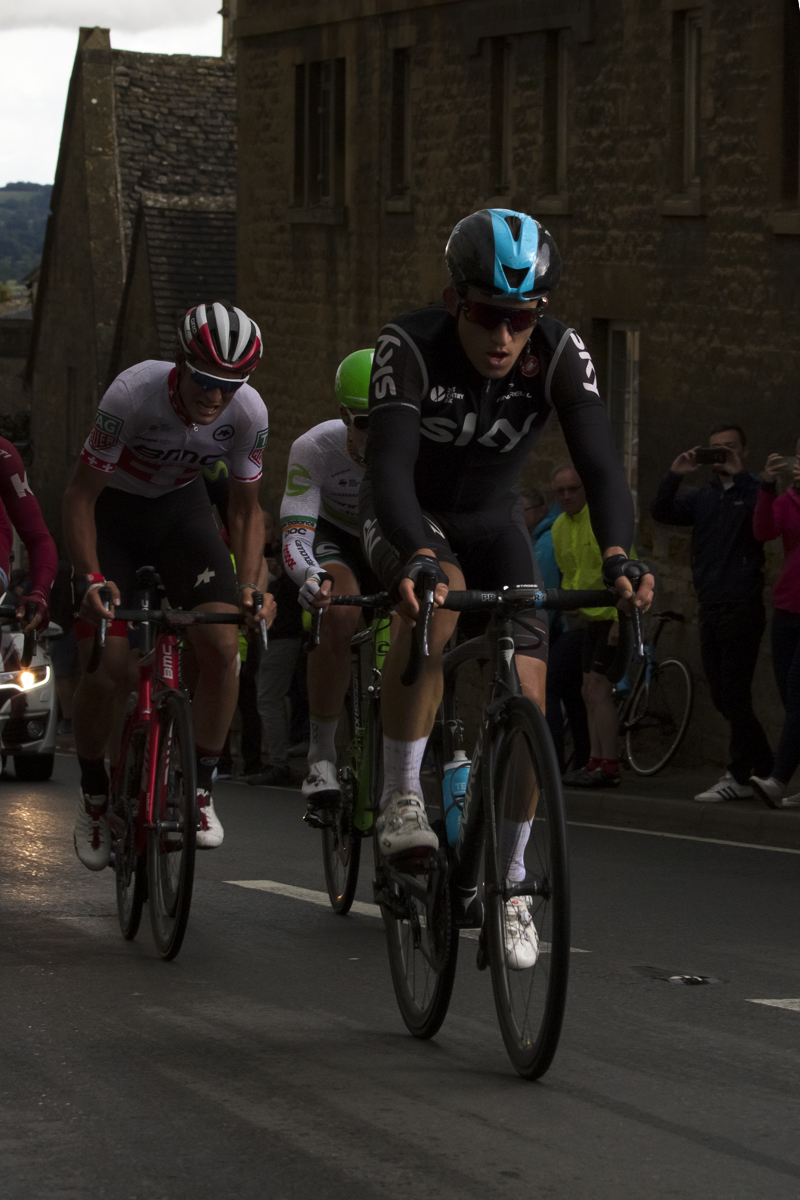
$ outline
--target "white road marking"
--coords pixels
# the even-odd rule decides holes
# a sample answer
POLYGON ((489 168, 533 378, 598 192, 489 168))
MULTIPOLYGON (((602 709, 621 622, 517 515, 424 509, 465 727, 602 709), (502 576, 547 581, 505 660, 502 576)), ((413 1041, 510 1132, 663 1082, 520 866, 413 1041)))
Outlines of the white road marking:
POLYGON ((800 854, 800 848, 781 847, 758 843, 744 843, 725 839, 713 838, 636 828, 634 827, 576 821, 569 821, 568 825, 572 826, 628 833, 713 844, 735 848, 745 848, 796 855, 800 854))
POLYGON ((800 999, 752 999, 747 1002, 768 1006, 780 1008, 800 1012, 800 999))
MULTIPOLYGON (((222 882, 249 889, 264 891, 313 904, 330 909, 330 900, 327 893, 269 880, 228 880, 222 882)), ((377 904, 354 901, 350 911, 357 914, 380 919, 380 912, 377 904)), ((459 936, 473 940, 478 940, 480 933, 479 929, 463 929, 459 936)), ((540 953, 549 953, 551 945, 547 942, 541 942, 540 953)), ((571 947, 571 953, 592 953, 586 950, 571 947)))

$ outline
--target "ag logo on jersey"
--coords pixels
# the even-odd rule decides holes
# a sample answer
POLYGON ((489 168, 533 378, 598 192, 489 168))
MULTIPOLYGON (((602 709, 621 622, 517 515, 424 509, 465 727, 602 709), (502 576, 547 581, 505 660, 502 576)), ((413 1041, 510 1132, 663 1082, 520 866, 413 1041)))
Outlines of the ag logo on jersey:
POLYGON ((117 444, 122 427, 124 423, 123 419, 98 408, 94 427, 89 438, 89 443, 92 448, 99 451, 105 450, 117 444))
POLYGON ((253 447, 248 457, 256 465, 261 468, 262 464, 263 450, 266 445, 268 434, 268 429, 263 429, 257 433, 253 447))
POLYGON ((215 430, 212 436, 214 440, 219 442, 230 439, 234 434, 235 431, 233 425, 227 424, 215 430))

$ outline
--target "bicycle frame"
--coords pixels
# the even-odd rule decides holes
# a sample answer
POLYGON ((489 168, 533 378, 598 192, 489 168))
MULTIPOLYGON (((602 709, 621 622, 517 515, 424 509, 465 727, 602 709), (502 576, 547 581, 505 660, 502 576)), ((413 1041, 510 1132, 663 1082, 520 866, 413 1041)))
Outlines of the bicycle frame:
MULTIPOLYGON (((156 777, 159 752, 159 699, 166 691, 179 689, 179 638, 173 633, 163 633, 156 636, 155 645, 147 649, 153 634, 150 626, 146 624, 142 626, 145 648, 138 661, 139 689, 134 710, 124 725, 117 761, 112 773, 110 794, 114 795, 125 763, 131 739, 138 729, 145 728, 146 736, 143 770, 140 782, 135 848, 137 855, 145 850, 148 830, 154 826, 157 811, 156 804, 161 797, 157 792, 158 781, 156 777)), ((112 833, 120 837, 124 829, 124 823, 110 811, 109 816, 112 833)))
POLYGON ((353 706, 354 742, 349 753, 356 768, 358 787, 353 813, 353 824, 363 837, 371 833, 378 796, 371 793, 376 792, 380 750, 377 737, 372 736, 379 704, 382 668, 389 649, 389 634, 391 619, 387 616, 376 616, 371 623, 369 629, 355 635, 351 642, 353 672, 357 680, 357 686, 351 689, 353 706), (362 668, 361 655, 362 647, 368 644, 372 646, 371 681, 366 690, 366 702, 362 685, 362 668), (363 770, 366 763, 370 769, 363 770))

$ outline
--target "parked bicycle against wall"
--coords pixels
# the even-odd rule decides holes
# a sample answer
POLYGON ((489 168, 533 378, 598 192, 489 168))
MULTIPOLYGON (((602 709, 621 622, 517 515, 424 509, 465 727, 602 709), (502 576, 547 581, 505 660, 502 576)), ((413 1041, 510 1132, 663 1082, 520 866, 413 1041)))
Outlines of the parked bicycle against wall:
POLYGON ((692 673, 687 664, 677 657, 658 659, 656 653, 659 640, 666 625, 670 623, 684 623, 684 617, 679 613, 667 610, 654 615, 656 627, 652 640, 643 643, 642 652, 632 670, 629 690, 617 691, 620 717, 620 731, 624 738, 625 759, 633 770, 641 776, 653 776, 665 767, 673 758, 685 737, 691 716, 694 692, 692 673))

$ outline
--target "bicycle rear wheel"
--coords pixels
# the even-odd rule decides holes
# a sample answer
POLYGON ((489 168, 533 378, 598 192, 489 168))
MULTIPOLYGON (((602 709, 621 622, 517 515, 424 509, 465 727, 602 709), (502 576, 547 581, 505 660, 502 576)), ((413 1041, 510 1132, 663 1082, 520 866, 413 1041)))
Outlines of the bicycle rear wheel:
POLYGON ((459 932, 452 917, 450 893, 447 881, 446 850, 438 851, 438 868, 424 876, 410 877, 406 884, 379 868, 378 879, 383 881, 381 909, 386 931, 391 976, 400 1012, 407 1027, 414 1036, 424 1040, 434 1036, 442 1025, 448 1009, 456 970, 459 932), (428 893, 423 897, 415 893, 420 885, 428 893))
POLYGON ((190 910, 194 875, 197 816, 195 750, 191 724, 189 699, 184 693, 174 691, 167 694, 161 702, 159 724, 159 745, 154 806, 154 827, 149 831, 148 851, 149 906, 153 937, 161 958, 169 960, 176 956, 182 944, 190 910))
POLYGON ((540 709, 528 699, 517 695, 506 704, 493 747, 492 792, 483 794, 486 813, 486 887, 484 931, 498 1019, 508 1054, 517 1072, 526 1079, 537 1079, 548 1069, 556 1052, 565 1008, 569 967, 570 902, 565 812, 557 761, 546 723, 540 709), (512 968, 506 946, 514 926, 506 903, 515 896, 524 897, 539 939, 539 954, 532 966, 512 968), (507 880, 510 855, 524 829, 530 831, 524 856, 525 880, 510 895, 507 880), (535 802, 535 818, 529 818, 535 802), (520 826, 518 832, 506 821, 520 826))
POLYGON ((147 897, 146 851, 137 852, 138 811, 146 730, 137 727, 130 737, 116 787, 110 797, 109 809, 114 857, 117 909, 120 928, 125 940, 134 940, 139 929, 144 901, 147 897))
POLYGON ((359 780, 356 772, 361 767, 354 742, 356 735, 351 694, 348 693, 337 728, 336 738, 337 756, 337 771, 342 795, 341 804, 324 815, 329 822, 322 829, 323 862, 327 889, 332 908, 339 915, 346 915, 351 908, 357 885, 362 839, 353 822, 353 810, 358 794, 359 780))
POLYGON ((632 768, 638 775, 653 776, 671 761, 684 738, 687 731, 693 704, 693 680, 689 668, 679 659, 666 659, 653 664, 648 684, 643 671, 639 684, 631 702, 630 712, 625 731, 626 754, 632 768))

